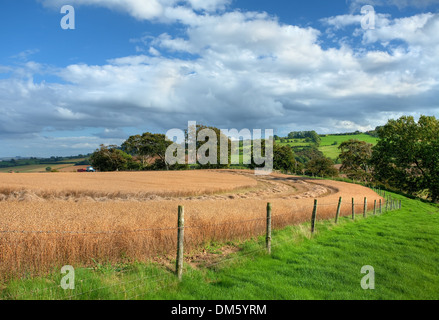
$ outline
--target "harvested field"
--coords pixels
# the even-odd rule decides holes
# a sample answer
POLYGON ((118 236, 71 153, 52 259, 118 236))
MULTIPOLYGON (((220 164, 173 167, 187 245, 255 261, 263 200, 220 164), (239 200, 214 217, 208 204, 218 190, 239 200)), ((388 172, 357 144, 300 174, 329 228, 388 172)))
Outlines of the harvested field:
MULTIPOLYGON (((66 190, 73 187, 72 182, 63 180, 72 176, 62 174, 46 175, 58 178, 42 185, 40 179, 35 186, 18 176, 15 188, 29 187, 40 202, 24 198, 19 201, 8 195, 9 200, 0 202, 0 275, 4 277, 11 274, 41 273, 56 265, 89 265, 93 259, 103 262, 117 262, 125 259, 142 260, 170 253, 174 254, 176 243, 177 206, 183 204, 185 208, 185 248, 187 252, 194 251, 211 242, 245 239, 262 234, 265 229, 266 203, 271 202, 273 206, 273 227, 278 228, 310 220, 314 198, 319 198, 318 219, 334 218, 339 197, 343 197, 342 215, 351 215, 351 198, 355 198, 357 214, 362 212, 364 196, 369 199, 368 208, 373 209, 373 200, 380 200, 379 196, 368 188, 341 182, 306 179, 278 174, 267 176, 254 176, 251 171, 186 171, 173 173, 173 177, 166 172, 153 173, 157 179, 149 183, 143 175, 126 175, 117 173, 96 176, 92 174, 79 175, 87 187, 66 200, 61 197, 45 198, 37 196, 38 190, 51 190, 55 187, 65 185, 66 190), (119 195, 102 201, 85 195, 91 190, 92 179, 97 177, 106 183, 94 183, 101 192, 116 192, 121 189, 131 195, 129 202, 119 195), (136 194, 152 193, 155 188, 161 193, 150 198, 135 198, 136 194), (192 192, 196 195, 182 195, 180 188, 185 188, 183 193, 192 192), (114 177, 125 178, 117 185, 114 177)), ((6 184, 2 179, 1 186, 6 189, 6 184)))

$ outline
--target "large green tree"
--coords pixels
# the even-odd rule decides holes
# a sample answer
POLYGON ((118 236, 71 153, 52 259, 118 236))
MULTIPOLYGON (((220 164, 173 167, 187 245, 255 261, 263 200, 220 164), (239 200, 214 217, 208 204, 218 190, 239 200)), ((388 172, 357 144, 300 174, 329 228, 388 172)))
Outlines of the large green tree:
POLYGON ((266 140, 262 138, 261 143, 261 157, 266 158, 266 161, 262 164, 256 164, 255 157, 255 150, 253 146, 253 140, 251 147, 251 162, 249 166, 250 169, 266 167, 272 165, 274 170, 278 170, 284 172, 294 172, 296 168, 296 161, 294 153, 290 146, 286 145, 281 145, 273 141, 273 157, 271 160, 266 154, 266 140))
POLYGON ((188 157, 193 161, 192 157, 195 157, 197 165, 202 169, 225 169, 230 167, 231 159, 231 147, 232 147, 230 138, 221 133, 221 130, 212 126, 206 126, 198 123, 196 126, 191 127, 185 131, 186 141, 186 147, 189 152, 188 157), (227 159, 221 161, 221 152, 227 155, 227 159), (224 151, 221 147, 221 141, 225 142, 224 151), (193 150, 194 154, 190 154, 193 150), (202 157, 204 161, 200 161, 202 157))
POLYGON ((387 124, 378 130, 379 141, 373 149, 372 162, 374 166, 374 172, 376 179, 390 186, 416 195, 421 192, 426 191, 431 199, 436 202, 439 198, 439 122, 434 116, 421 116, 418 122, 411 116, 404 116, 396 120, 389 120, 387 124))
POLYGON ((334 167, 334 163, 330 158, 322 157, 317 157, 310 160, 310 161, 306 163, 306 172, 314 176, 324 176, 329 177, 338 176, 338 170, 334 167))
POLYGON ((357 180, 366 182, 372 180, 372 172, 370 162, 372 155, 372 149, 373 145, 364 141, 360 141, 355 139, 351 139, 340 144, 339 148, 341 152, 339 157, 342 162, 341 171, 346 174, 349 178, 357 180))
POLYGON ((284 145, 282 146, 278 144, 275 143, 273 147, 273 168, 274 170, 278 170, 286 172, 294 172, 296 167, 296 162, 294 153, 292 149, 288 145, 284 145))
POLYGON ((132 157, 128 154, 121 150, 115 145, 106 146, 102 144, 90 157, 90 163, 97 169, 104 172, 109 171, 121 171, 129 169, 129 165, 132 161, 132 157))
POLYGON ((157 159, 154 161, 158 161, 163 164, 164 168, 169 169, 169 168, 165 160, 167 148, 173 143, 167 140, 165 134, 155 134, 147 132, 141 135, 137 135, 129 137, 122 145, 122 149, 128 153, 135 156, 139 157, 141 159, 143 167, 145 167, 148 160, 153 159, 157 159))

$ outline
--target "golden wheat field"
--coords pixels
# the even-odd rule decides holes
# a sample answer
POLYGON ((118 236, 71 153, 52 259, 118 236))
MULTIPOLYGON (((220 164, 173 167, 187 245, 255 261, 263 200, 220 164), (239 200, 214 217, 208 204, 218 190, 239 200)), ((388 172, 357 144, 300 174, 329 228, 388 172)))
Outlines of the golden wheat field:
POLYGON ((58 173, 54 174, 42 173, 31 173, 11 174, 5 173, 0 175, 0 194, 4 197, 14 197, 20 200, 20 196, 37 197, 52 199, 75 197, 114 198, 128 197, 137 198, 152 196, 173 196, 207 194, 229 190, 254 186, 258 183, 249 177, 210 171, 199 172, 191 171, 170 171, 168 172, 147 172, 75 173, 58 173))
POLYGON ((315 197, 319 200, 318 219, 334 218, 339 198, 343 196, 342 215, 351 214, 351 198, 355 199, 357 213, 362 213, 364 196, 368 198, 368 210, 373 209, 373 201, 382 199, 370 189, 348 183, 306 179, 278 174, 267 176, 255 176, 252 171, 201 171, 88 174, 75 173, 9 174, 0 175, 0 278, 43 273, 58 265, 89 265, 93 260, 102 262, 145 261, 161 255, 174 254, 177 235, 177 207, 183 204, 185 211, 185 251, 189 253, 198 250, 208 243, 245 239, 263 234, 266 226, 266 206, 269 201, 273 207, 273 227, 278 228, 310 220, 315 197))

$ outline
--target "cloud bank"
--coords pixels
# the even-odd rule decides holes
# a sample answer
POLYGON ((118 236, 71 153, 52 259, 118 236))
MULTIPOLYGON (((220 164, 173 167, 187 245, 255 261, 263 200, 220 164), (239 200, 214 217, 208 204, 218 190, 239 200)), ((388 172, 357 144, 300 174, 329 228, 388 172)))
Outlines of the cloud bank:
MULTIPOLYGON (((292 130, 311 129, 324 133, 372 129, 389 118, 407 114, 438 114, 439 57, 439 14, 428 13, 397 19, 387 15, 378 15, 376 30, 362 30, 359 15, 343 15, 322 20, 323 29, 283 24, 275 17, 259 12, 226 11, 229 1, 219 0, 204 1, 194 0, 183 1, 165 0, 146 1, 126 0, 77 0, 79 5, 96 5, 126 12, 138 19, 178 22, 185 26, 184 34, 178 37, 165 33, 158 36, 131 40, 137 46, 139 54, 110 60, 104 65, 73 64, 61 69, 29 61, 12 70, 5 66, 8 78, 0 78, 0 135, 5 139, 29 139, 30 144, 45 131, 80 130, 86 128, 97 128, 112 143, 122 142, 123 128, 137 128, 141 131, 166 131, 172 128, 184 128, 192 120, 222 128, 282 128, 281 134, 292 130), (354 26, 351 37, 358 40, 355 45, 347 42, 335 31, 354 26), (35 82, 35 75, 48 74, 61 78, 60 82, 35 82), (328 48, 323 42, 327 34, 332 34, 333 46, 328 48), (183 54, 190 58, 176 58, 176 53, 183 54)), ((58 6, 59 0, 44 0, 46 6, 58 6)), ((73 145, 85 147, 82 136, 73 145)), ((100 143, 93 140, 93 148, 100 143)))

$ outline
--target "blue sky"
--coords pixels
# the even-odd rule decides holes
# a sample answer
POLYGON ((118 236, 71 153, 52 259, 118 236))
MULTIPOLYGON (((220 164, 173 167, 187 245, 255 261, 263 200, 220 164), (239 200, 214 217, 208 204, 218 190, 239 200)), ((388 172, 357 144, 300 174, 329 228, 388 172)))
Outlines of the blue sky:
POLYGON ((226 129, 274 129, 277 134, 282 135, 294 130, 317 130, 320 134, 371 129, 403 114, 438 116, 439 68, 439 0, 312 0, 308 1, 216 0, 37 0, 3 0, 0 5, 0 139, 0 157, 70 155, 93 152, 100 144, 121 144, 129 135, 145 132, 165 132, 174 128, 185 128, 189 120, 226 129), (62 6, 69 4, 75 8, 75 30, 63 30, 60 25, 62 6), (365 16, 360 9, 366 5, 374 7, 374 29, 365 29, 362 25, 365 16))

